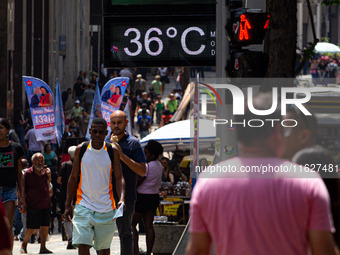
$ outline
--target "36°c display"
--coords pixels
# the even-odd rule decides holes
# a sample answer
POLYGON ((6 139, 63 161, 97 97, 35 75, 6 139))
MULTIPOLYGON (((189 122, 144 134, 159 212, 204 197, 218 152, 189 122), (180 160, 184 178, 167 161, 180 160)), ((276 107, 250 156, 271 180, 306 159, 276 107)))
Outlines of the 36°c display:
POLYGON ((105 67, 157 66, 204 66, 215 65, 216 41, 216 36, 215 15, 163 16, 162 16, 145 16, 104 17, 104 59, 105 67))

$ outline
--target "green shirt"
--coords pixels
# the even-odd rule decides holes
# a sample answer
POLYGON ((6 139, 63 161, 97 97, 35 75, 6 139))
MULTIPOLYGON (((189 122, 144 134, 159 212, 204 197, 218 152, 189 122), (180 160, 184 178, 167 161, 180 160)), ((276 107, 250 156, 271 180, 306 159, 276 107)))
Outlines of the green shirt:
POLYGON ((52 159, 57 157, 58 156, 54 153, 56 152, 51 151, 50 154, 42 153, 44 157, 45 163, 48 167, 51 167, 52 165, 52 159))
POLYGON ((161 81, 153 80, 152 83, 153 88, 155 93, 159 95, 161 94, 162 81, 161 83, 161 81))
POLYGON ((176 100, 172 101, 170 99, 167 103, 167 109, 171 112, 169 113, 174 113, 177 109, 178 105, 178 101, 176 100))
POLYGON ((164 103, 160 102, 162 103, 156 103, 156 111, 163 111, 164 109, 164 103))
POLYGON ((71 111, 71 118, 75 118, 79 119, 79 118, 82 114, 82 112, 83 108, 81 107, 76 108, 75 106, 74 106, 71 111))

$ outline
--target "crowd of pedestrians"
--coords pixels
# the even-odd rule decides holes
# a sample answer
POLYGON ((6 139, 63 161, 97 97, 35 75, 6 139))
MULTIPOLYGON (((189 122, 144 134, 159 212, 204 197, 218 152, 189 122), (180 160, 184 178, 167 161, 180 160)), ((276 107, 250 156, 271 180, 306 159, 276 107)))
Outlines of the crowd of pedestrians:
MULTIPOLYGON (((121 107, 110 116, 110 132, 107 140, 107 122, 99 117, 95 118, 89 128, 90 141, 67 148, 68 156, 63 155, 56 145, 56 141, 40 142, 36 140, 34 130, 26 128, 32 124, 24 111, 18 111, 14 125, 18 137, 15 143, 10 134, 11 126, 7 120, 0 118, 0 197, 4 206, 5 215, 0 207, 0 223, 9 227, 0 234, 8 233, 0 244, 0 248, 10 253, 13 224, 16 206, 21 214, 23 226, 14 237, 22 242, 20 252, 27 253, 29 242, 39 241, 41 254, 53 253, 46 247, 47 235, 54 232, 54 218, 58 220, 57 232, 62 234, 62 240, 68 242, 67 249, 78 249, 79 255, 88 254, 91 246, 101 254, 110 254, 110 246, 116 227, 119 233, 121 254, 151 254, 155 238, 153 223, 160 197, 159 189, 163 181, 175 186, 178 182, 189 182, 191 175, 178 167, 182 157, 175 154, 171 159, 163 156, 163 148, 160 143, 150 140, 143 150, 139 141, 154 130, 168 124, 179 107, 184 87, 181 82, 183 78, 183 68, 170 69, 162 67, 155 70, 154 79, 148 80, 144 73, 125 68, 112 74, 131 78, 127 93, 122 99, 121 107), (138 223, 144 222, 147 250, 143 253, 138 246, 138 223), (123 109, 125 105, 130 105, 131 122, 135 128, 132 135, 125 130, 129 121, 123 109), (177 87, 168 95, 163 94, 171 78, 171 73, 177 87), (121 205, 124 209, 123 217, 113 218, 121 205)), ((209 254, 211 243, 215 244, 217 254, 305 254, 309 248, 313 254, 335 254, 336 250, 332 235, 335 226, 339 228, 339 220, 331 217, 339 212, 340 193, 338 178, 323 182, 316 174, 312 179, 292 178, 285 176, 272 176, 276 178, 260 178, 256 176, 236 176, 232 178, 203 179, 201 174, 195 188, 191 203, 191 238, 188 248, 188 254, 209 254)), ((326 157, 327 151, 316 146, 316 122, 313 116, 302 116, 298 109, 291 107, 283 118, 298 120, 299 125, 295 128, 270 127, 264 126, 255 130, 250 128, 238 128, 238 139, 244 156, 221 163, 225 165, 245 166, 268 163, 279 167, 289 164, 308 164, 317 158, 313 153, 324 156, 325 164, 333 164, 332 159, 326 157)), ((90 83, 86 73, 80 72, 74 87, 63 92, 66 126, 63 139, 84 138, 87 132, 94 94, 96 76, 92 75, 90 83)), ((254 101, 259 108, 268 106, 268 95, 262 95, 254 101)), ((282 119, 281 115, 275 112, 271 118, 282 119)), ((339 245, 339 232, 335 232, 334 237, 339 245)), ((245 118, 255 118, 247 111, 245 118)), ((201 160, 200 164, 206 167, 208 162, 201 160)))
MULTIPOLYGON (((132 126, 136 131, 141 139, 147 135, 152 131, 152 125, 156 122, 157 128, 169 123, 172 116, 179 106, 185 87, 183 83, 183 75, 184 69, 181 67, 171 68, 161 67, 151 71, 151 75, 155 78, 147 80, 147 71, 141 68, 132 70, 128 68, 112 71, 110 78, 119 77, 130 77, 129 85, 124 96, 123 94, 116 106, 122 110, 129 103, 132 126), (169 84, 171 78, 177 87, 168 95, 164 94, 166 84, 169 84), (146 112, 142 113, 144 108, 146 112)), ((95 92, 96 80, 97 76, 93 75, 90 83, 86 77, 86 73, 80 72, 76 82, 72 88, 67 88, 62 94, 62 99, 64 108, 66 128, 63 138, 85 138, 87 131, 95 92)), ((102 100, 108 100, 104 93, 102 100)), ((103 84, 99 83, 100 92, 103 84)), ((119 87, 114 89, 120 89, 119 87)))
POLYGON ((308 73, 308 69, 312 77, 312 81, 315 85, 319 85, 326 86, 329 84, 337 84, 338 68, 340 62, 337 58, 333 58, 326 56, 320 56, 322 57, 312 59, 310 62, 308 62, 304 70, 304 73, 308 73))

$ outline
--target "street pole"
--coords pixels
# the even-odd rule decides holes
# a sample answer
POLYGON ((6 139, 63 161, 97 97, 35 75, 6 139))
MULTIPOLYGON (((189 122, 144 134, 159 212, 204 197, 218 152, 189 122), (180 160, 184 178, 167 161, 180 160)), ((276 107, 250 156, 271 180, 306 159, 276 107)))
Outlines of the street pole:
MULTIPOLYGON (((216 33, 217 37, 216 48, 216 77, 217 83, 227 84, 227 76, 225 68, 226 64, 229 59, 229 42, 228 42, 225 29, 227 18, 229 14, 229 6, 226 5, 224 0, 218 0, 216 8, 216 33)), ((235 156, 237 153, 237 145, 235 132, 230 129, 228 129, 226 125, 217 125, 216 130, 215 152, 214 163, 215 164, 235 156)), ((218 89, 217 91, 221 98, 222 103, 222 107, 216 107, 216 118, 224 119, 229 120, 233 118, 232 111, 232 101, 231 97, 228 97, 225 89, 218 89)))
POLYGON ((228 41, 226 35, 225 27, 227 18, 227 14, 229 11, 226 5, 224 0, 217 0, 216 11, 216 64, 216 78, 225 78, 226 76, 225 66, 228 58, 229 58, 229 46, 228 41))

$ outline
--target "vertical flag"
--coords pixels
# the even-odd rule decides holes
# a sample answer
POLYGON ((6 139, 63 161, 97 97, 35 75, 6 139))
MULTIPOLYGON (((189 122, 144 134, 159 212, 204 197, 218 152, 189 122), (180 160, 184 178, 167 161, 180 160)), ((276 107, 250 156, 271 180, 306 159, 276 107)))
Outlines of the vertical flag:
POLYGON ((91 137, 89 133, 89 128, 90 130, 91 124, 92 122, 95 117, 102 117, 101 106, 101 101, 99 88, 98 81, 98 77, 96 80, 96 84, 94 100, 93 101, 91 113, 90 117, 86 134, 86 139, 89 140, 91 139, 91 137))
POLYGON ((64 133, 65 127, 65 118, 64 113, 62 100, 59 82, 57 78, 56 95, 55 113, 56 131, 56 136, 59 147, 61 146, 61 140, 64 133))
POLYGON ((127 117, 128 123, 125 129, 129 134, 132 134, 132 128, 131 115, 130 106, 130 102, 129 98, 127 98, 127 102, 125 106, 124 111, 127 117))
POLYGON ((26 91, 31 112, 32 119, 35 130, 35 134, 38 141, 42 141, 54 139, 56 138, 55 131, 55 111, 54 106, 53 93, 50 87, 43 81, 34 77, 23 76, 23 80, 26 91))
POLYGON ((118 77, 110 80, 106 83, 102 90, 101 95, 101 105, 102 117, 107 121, 108 125, 109 127, 110 125, 110 115, 115 111, 119 109, 125 93, 126 88, 129 83, 129 78, 125 77, 118 77))

